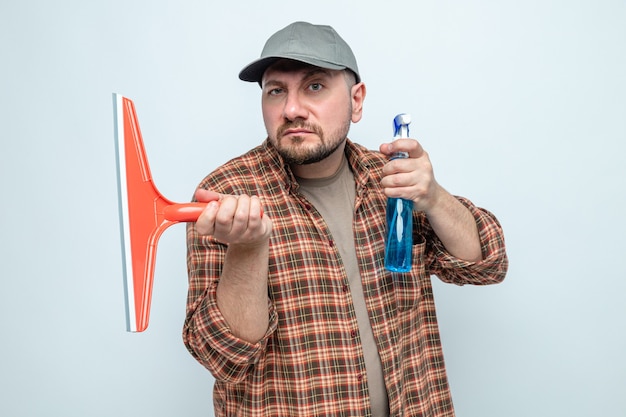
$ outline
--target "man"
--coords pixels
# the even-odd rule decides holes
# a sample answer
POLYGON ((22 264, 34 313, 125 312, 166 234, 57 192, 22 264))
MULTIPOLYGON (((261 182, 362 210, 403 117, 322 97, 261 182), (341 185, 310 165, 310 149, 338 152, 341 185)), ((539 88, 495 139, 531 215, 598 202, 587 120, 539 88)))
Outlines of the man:
POLYGON ((261 84, 263 117, 268 137, 260 146, 218 168, 201 182, 195 198, 209 203, 197 222, 188 226, 189 297, 183 338, 188 349, 215 377, 214 400, 216 416, 450 416, 454 414, 443 361, 430 278, 431 273, 456 284, 487 284, 501 282, 508 266, 501 228, 494 216, 463 198, 453 197, 437 183, 427 154, 415 139, 401 139, 380 146, 380 152, 369 151, 347 139, 349 127, 361 119, 366 90, 350 47, 331 27, 295 22, 271 36, 258 59, 240 71, 240 79, 261 84), (387 197, 400 197, 414 201, 414 226, 413 269, 405 274, 391 273, 384 269, 385 210, 387 197), (410 158, 390 160, 389 155, 399 151, 408 152, 410 158))

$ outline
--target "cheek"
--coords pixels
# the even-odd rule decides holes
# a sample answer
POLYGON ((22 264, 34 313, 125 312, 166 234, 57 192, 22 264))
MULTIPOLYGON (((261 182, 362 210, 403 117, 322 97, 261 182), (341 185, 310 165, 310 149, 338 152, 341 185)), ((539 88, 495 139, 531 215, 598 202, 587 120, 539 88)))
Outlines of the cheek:
POLYGON ((344 99, 337 99, 331 105, 326 107, 325 112, 326 120, 332 121, 332 124, 337 125, 342 125, 346 123, 346 118, 351 118, 351 110, 352 106, 351 101, 344 99))
POLYGON ((276 128, 275 114, 266 106, 262 106, 262 115, 265 126, 268 133, 268 134, 272 134, 275 132, 276 128))

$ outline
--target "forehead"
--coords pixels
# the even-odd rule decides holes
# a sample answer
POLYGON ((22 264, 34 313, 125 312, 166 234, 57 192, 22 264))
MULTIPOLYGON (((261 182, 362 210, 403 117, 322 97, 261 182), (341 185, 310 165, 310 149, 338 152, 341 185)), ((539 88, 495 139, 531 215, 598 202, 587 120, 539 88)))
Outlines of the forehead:
POLYGON ((271 79, 273 80, 283 74, 292 74, 297 75, 301 78, 305 78, 310 76, 323 74, 331 77, 341 72, 342 71, 330 70, 313 65, 298 61, 286 59, 281 59, 274 63, 265 70, 262 80, 262 84, 271 79))

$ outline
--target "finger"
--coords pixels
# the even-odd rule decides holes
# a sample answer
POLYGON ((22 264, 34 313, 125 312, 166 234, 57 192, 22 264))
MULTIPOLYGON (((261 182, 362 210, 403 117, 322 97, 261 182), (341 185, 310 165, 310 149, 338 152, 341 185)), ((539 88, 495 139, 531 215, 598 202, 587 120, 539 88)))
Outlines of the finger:
POLYGON ((409 158, 421 158, 425 156, 426 154, 425 150, 423 148, 420 143, 416 140, 409 139, 408 148, 409 146, 408 154, 409 152, 409 158))
POLYGON ((243 234, 248 227, 249 216, 250 210, 250 197, 246 195, 241 195, 236 198, 236 204, 235 208, 232 222, 231 233, 238 234, 243 234))
MULTIPOLYGON (((381 185, 385 188, 390 188, 407 187, 413 185, 419 179, 418 175, 414 171, 404 170, 397 170, 393 173, 390 168, 388 171, 381 180, 381 185)), ((395 164, 390 164, 388 165, 392 166, 395 164)))
POLYGON ((237 202, 238 198, 234 196, 223 196, 219 204, 219 209, 216 214, 215 221, 215 235, 227 235, 231 232, 233 225, 233 221, 237 208, 237 202))
POLYGON ((422 147, 418 141, 414 139, 405 138, 397 139, 390 143, 385 143, 380 146, 380 151, 389 157, 391 157, 396 153, 400 152, 404 152, 408 153, 410 158, 418 158, 424 155, 424 151, 422 147))
POLYGON ((196 222, 196 231, 201 235, 213 235, 214 231, 215 221, 216 216, 219 209, 219 203, 215 201, 210 201, 207 205, 203 212, 198 218, 196 222))
POLYGON ((250 206, 249 221, 256 224, 263 216, 263 208, 260 199, 256 196, 252 196, 250 200, 250 206))

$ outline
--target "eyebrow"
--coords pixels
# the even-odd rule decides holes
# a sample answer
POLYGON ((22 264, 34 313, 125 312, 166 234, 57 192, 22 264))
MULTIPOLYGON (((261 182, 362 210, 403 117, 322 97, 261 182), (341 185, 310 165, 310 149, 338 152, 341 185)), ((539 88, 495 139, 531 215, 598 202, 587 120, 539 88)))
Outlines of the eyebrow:
MULTIPOLYGON (((329 70, 319 67, 315 67, 310 70, 304 73, 300 80, 302 81, 320 74, 331 76, 329 70)), ((284 83, 271 78, 263 83, 262 87, 271 86, 280 86, 284 85, 284 83)), ((281 72, 291 72, 287 70, 276 69, 276 71, 281 72)))
POLYGON ((320 74, 322 74, 330 76, 330 72, 326 69, 318 67, 316 67, 307 72, 302 78, 302 79, 306 79, 314 76, 320 74))

